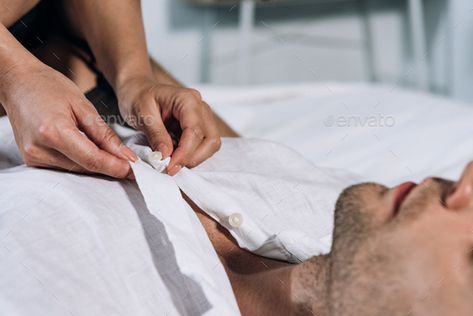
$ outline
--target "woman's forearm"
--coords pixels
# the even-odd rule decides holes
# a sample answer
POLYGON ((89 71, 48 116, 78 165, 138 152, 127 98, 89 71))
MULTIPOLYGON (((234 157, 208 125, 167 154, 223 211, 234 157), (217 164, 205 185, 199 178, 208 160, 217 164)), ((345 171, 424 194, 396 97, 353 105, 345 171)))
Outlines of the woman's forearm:
POLYGON ((41 62, 37 58, 25 49, 13 36, 4 25, 0 23, 0 101, 7 109, 8 107, 7 96, 14 83, 21 84, 21 82, 17 83, 10 80, 8 75, 12 72, 18 69, 27 67, 29 65, 37 65, 41 62))
POLYGON ((65 4, 64 8, 77 32, 86 39, 96 57, 99 68, 104 74, 115 90, 124 82, 131 78, 138 76, 151 76, 152 72, 147 50, 141 11, 140 0, 68 0, 65 4))

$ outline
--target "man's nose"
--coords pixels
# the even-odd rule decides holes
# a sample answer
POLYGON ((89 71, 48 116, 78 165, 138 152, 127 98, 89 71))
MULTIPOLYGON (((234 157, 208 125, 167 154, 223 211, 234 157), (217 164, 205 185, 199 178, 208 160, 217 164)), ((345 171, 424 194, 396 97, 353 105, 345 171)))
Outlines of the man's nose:
POLYGON ((473 207, 473 184, 461 184, 460 182, 456 182, 450 193, 446 196, 446 204, 449 209, 457 210, 462 209, 468 207, 473 207))
POLYGON ((459 181, 455 185, 454 190, 450 193, 446 199, 446 204, 449 209, 461 209, 469 206, 473 206, 473 160, 466 167, 459 181))
POLYGON ((420 185, 423 190, 430 191, 435 197, 439 199, 440 203, 445 206, 447 202, 445 202, 449 195, 453 191, 455 184, 454 182, 446 179, 435 177, 429 177, 424 180, 420 185))

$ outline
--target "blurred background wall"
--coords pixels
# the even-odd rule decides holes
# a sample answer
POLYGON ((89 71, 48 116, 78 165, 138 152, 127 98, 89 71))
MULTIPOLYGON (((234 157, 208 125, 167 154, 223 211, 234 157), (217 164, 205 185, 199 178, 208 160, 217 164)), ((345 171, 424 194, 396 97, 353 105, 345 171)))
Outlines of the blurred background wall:
POLYGON ((143 0, 143 9, 150 53, 158 60, 175 76, 187 84, 208 83, 222 85, 283 83, 331 80, 346 81, 370 81, 401 85, 406 87, 424 89, 439 94, 449 95, 464 100, 473 101, 473 2, 469 0, 419 0, 421 12, 412 18, 412 2, 400 0, 297 0, 256 2, 253 21, 254 28, 248 31, 244 40, 241 36, 240 7, 237 1, 221 4, 222 0, 143 0), (425 30, 421 36, 425 46, 419 44, 413 25, 420 22, 425 30), (249 67, 242 72, 242 53, 247 54, 246 63, 249 67), (423 16, 422 20, 418 21, 417 16, 423 16), (249 54, 245 47, 250 47, 249 54))

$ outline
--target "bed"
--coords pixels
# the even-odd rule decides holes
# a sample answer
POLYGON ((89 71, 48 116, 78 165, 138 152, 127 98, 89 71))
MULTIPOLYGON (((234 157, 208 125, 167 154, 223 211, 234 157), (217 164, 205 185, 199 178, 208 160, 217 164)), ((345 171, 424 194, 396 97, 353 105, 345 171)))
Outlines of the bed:
POLYGON ((219 114, 235 129, 242 135, 249 137, 256 137, 281 142, 297 150, 316 165, 347 169, 369 180, 392 185, 408 180, 419 181, 431 175, 457 179, 466 163, 473 158, 473 141, 470 136, 473 131, 473 105, 430 94, 381 85, 326 82, 253 88, 201 87, 204 96, 219 114))

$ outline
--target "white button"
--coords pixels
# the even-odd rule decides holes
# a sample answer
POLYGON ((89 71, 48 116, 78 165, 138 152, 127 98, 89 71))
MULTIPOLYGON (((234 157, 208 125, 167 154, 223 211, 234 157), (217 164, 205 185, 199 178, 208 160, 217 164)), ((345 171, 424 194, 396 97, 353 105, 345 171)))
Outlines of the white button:
POLYGON ((228 217, 228 221, 231 226, 235 228, 239 228, 242 224, 243 222, 243 218, 241 214, 239 213, 233 213, 228 217))
POLYGON ((162 154, 158 151, 153 151, 147 155, 147 159, 151 162, 158 162, 162 160, 162 154))

